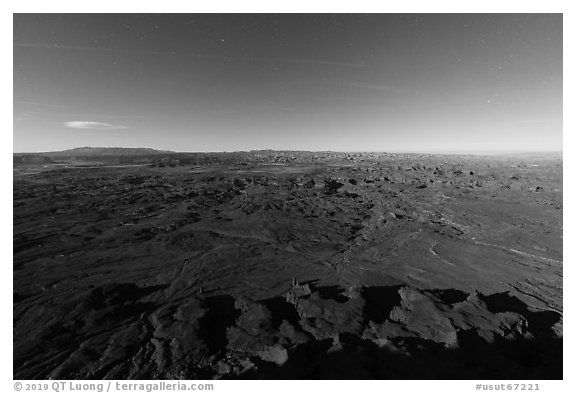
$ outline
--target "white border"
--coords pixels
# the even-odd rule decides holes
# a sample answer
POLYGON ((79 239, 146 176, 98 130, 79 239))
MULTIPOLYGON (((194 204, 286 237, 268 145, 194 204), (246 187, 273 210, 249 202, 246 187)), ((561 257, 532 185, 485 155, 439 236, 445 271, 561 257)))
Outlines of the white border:
MULTIPOLYGON (((471 1, 414 0, 403 2, 389 2, 372 0, 332 1, 293 0, 280 3, 267 1, 241 1, 223 0, 215 2, 201 1, 139 1, 99 0, 94 2, 21 0, 3 2, 2 9, 3 48, 12 48, 12 13, 145 13, 152 12, 171 13, 204 13, 208 12, 225 13, 282 13, 286 12, 301 13, 428 13, 506 13, 510 12, 545 13, 564 13, 564 130, 564 158, 564 170, 568 177, 564 184, 565 200, 570 201, 574 194, 572 178, 575 160, 572 155, 574 122, 572 114, 575 107, 573 96, 574 47, 574 27, 573 7, 570 1, 511 1, 497 0, 471 1)), ((216 381, 217 392, 232 391, 293 392, 297 389, 304 391, 351 391, 367 389, 431 392, 472 392, 475 383, 469 381, 289 381, 280 383, 272 381, 253 382, 247 381, 216 381)), ((12 200, 6 189, 2 194, 5 210, 2 222, 2 248, 3 253, 1 310, 6 311, 2 326, 3 349, 0 368, 5 391, 13 391, 12 366, 12 200)), ((564 302, 565 318, 564 322, 565 342, 564 381, 540 381, 540 392, 576 391, 574 372, 569 369, 574 350, 573 328, 574 292, 569 285, 565 285, 564 302)), ((2 135, 2 171, 5 179, 11 178, 13 136, 9 125, 12 121, 12 49, 10 55, 3 58, 3 117, 5 125, 2 135)), ((573 236, 574 209, 569 202, 565 207, 565 240, 564 259, 567 263, 564 275, 573 281, 573 236)), ((485 384, 489 381, 477 381, 485 384)))

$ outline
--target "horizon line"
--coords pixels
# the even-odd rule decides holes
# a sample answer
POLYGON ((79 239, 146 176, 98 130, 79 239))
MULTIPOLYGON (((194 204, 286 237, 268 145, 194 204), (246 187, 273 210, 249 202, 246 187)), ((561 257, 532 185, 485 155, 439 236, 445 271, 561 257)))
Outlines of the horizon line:
POLYGON ((243 150, 212 150, 178 151, 166 149, 145 147, 103 146, 80 146, 61 150, 39 151, 13 151, 13 154, 37 154, 56 153, 78 149, 135 149, 152 150, 162 152, 180 154, 193 153, 214 154, 218 153, 222 154, 231 153, 244 153, 264 151, 281 152, 297 152, 320 153, 334 153, 357 154, 422 154, 445 155, 488 155, 511 154, 554 154, 563 153, 563 149, 557 150, 460 150, 397 150, 316 150, 294 149, 282 149, 266 148, 243 150))

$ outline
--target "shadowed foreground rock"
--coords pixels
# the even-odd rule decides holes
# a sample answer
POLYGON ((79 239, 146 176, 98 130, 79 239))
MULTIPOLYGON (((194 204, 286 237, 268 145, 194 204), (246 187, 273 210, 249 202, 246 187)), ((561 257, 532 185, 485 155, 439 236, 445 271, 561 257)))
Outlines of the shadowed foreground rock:
POLYGON ((162 302, 166 288, 140 288, 126 283, 95 288, 64 305, 31 309, 21 318, 15 330, 33 332, 35 338, 16 337, 15 352, 25 355, 15 359, 15 377, 19 379, 53 378, 59 379, 246 378, 306 378, 476 379, 480 378, 543 379, 562 377, 562 339, 552 329, 562 318, 557 312, 530 312, 521 301, 506 293, 490 295, 460 293, 456 302, 447 302, 440 294, 451 290, 422 291, 408 286, 375 288, 369 287, 344 295, 344 288, 310 286, 311 290, 303 291, 298 283, 281 297, 255 301, 222 295, 211 297, 186 297, 168 304, 162 302))

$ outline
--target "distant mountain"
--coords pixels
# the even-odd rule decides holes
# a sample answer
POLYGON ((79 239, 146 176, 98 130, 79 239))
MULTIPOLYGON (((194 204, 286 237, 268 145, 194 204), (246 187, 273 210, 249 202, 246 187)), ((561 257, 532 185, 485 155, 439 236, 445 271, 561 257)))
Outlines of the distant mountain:
POLYGON ((35 153, 44 156, 56 158, 79 157, 91 157, 114 156, 140 156, 159 155, 172 154, 175 152, 157 150, 149 148, 132 148, 110 147, 80 147, 62 151, 35 153))
POLYGON ((13 165, 33 165, 57 163, 80 163, 103 164, 150 164, 164 157, 169 157, 178 154, 171 151, 163 151, 147 148, 131 148, 109 147, 81 147, 68 150, 37 153, 13 153, 13 165))
POLYGON ((13 154, 13 165, 35 165, 52 164, 55 162, 51 158, 46 156, 35 154, 13 154))

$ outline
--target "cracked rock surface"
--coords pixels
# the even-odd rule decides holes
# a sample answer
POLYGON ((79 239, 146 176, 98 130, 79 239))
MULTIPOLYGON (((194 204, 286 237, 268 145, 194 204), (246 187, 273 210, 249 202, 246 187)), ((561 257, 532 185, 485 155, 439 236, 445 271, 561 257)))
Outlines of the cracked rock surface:
POLYGON ((370 379, 562 379, 562 158, 545 156, 485 157, 376 154, 254 152, 233 155, 157 157, 151 166, 98 165, 81 167, 57 157, 14 160, 14 379, 310 379, 321 378, 370 379), (164 158, 175 165, 157 165, 164 158))

